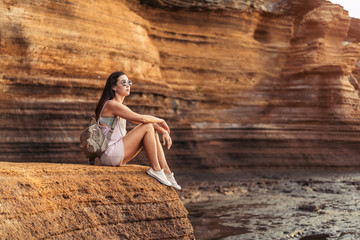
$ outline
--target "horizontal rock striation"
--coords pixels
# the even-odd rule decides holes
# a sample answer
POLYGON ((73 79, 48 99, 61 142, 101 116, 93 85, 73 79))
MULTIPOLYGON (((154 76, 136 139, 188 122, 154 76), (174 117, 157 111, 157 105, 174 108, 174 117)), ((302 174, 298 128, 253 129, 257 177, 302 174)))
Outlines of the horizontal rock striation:
POLYGON ((188 213, 176 192, 172 188, 161 184, 146 174, 146 168, 134 165, 120 168, 46 163, 13 163, 1 162, 0 167, 0 194, 0 239, 7 239, 194 239, 192 226, 187 217, 188 213))
MULTIPOLYGON (((323 0, 309 1, 266 0, 248 1, 202 1, 152 0, 128 1, 93 2, 4 1, 0 3, 0 58, 3 63, 0 68, 0 135, 0 161, 15 161, 86 162, 78 147, 79 134, 89 121, 108 75, 114 70, 123 70, 135 83, 126 104, 136 111, 165 118, 172 128, 174 145, 167 155, 172 167, 192 167, 199 168, 214 167, 319 165, 324 166, 359 166, 357 146, 360 142, 359 127, 359 44, 358 21, 350 18, 342 7, 323 0)), ((141 157, 136 161, 144 163, 146 158, 141 157)))

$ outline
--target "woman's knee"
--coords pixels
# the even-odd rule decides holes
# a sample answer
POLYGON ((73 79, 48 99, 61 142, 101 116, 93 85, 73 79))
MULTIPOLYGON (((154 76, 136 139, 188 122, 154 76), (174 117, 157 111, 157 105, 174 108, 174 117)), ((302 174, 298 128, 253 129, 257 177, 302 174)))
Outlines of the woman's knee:
POLYGON ((154 132, 154 127, 152 123, 145 123, 141 124, 141 127, 144 128, 148 131, 154 132))

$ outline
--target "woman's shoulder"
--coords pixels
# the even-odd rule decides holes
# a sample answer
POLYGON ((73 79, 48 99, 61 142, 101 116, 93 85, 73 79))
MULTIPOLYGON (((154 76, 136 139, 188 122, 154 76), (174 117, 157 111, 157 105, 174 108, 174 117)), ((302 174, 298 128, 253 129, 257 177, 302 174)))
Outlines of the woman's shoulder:
POLYGON ((126 107, 126 105, 123 105, 125 104, 119 102, 115 100, 109 100, 108 104, 106 105, 109 106, 112 110, 113 108, 117 108, 117 109, 126 107))
POLYGON ((118 106, 119 104, 122 105, 122 104, 113 99, 111 100, 109 100, 107 104, 109 106, 118 106))

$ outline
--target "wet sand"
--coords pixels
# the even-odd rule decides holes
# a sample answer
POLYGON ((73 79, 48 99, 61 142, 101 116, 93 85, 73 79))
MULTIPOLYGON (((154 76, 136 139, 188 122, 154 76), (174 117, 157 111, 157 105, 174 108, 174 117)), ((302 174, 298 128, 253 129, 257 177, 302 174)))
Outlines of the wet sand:
POLYGON ((304 169, 256 168, 249 169, 206 171, 179 172, 177 177, 183 186, 183 190, 179 194, 190 214, 189 217, 194 227, 196 239, 312 239, 360 239, 360 169, 304 169))

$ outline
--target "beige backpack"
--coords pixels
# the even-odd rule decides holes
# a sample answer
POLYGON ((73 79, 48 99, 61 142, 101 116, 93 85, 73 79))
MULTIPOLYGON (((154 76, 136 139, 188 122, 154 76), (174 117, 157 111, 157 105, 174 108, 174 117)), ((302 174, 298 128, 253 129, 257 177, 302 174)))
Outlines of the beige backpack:
MULTIPOLYGON (((100 157, 106 150, 110 139, 114 129, 118 120, 118 117, 115 119, 107 136, 104 135, 99 125, 99 120, 93 124, 91 124, 92 120, 95 120, 94 116, 90 122, 90 124, 88 128, 87 128, 81 133, 80 138, 80 147, 82 151, 89 160, 89 164, 94 165, 95 159, 100 157)), ((108 101, 107 101, 104 105, 100 113, 100 117, 104 108, 108 101)))

